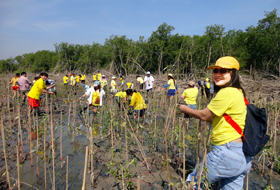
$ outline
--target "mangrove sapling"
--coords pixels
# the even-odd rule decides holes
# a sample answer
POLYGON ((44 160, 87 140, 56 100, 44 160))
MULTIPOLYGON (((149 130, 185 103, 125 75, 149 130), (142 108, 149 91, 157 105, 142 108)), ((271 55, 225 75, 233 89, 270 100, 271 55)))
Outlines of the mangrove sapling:
POLYGON ((6 154, 5 138, 4 127, 3 122, 3 118, 1 115, 1 131, 2 137, 3 149, 5 162, 6 172, 7 184, 8 182, 9 189, 11 188, 9 175, 8 164, 6 154))

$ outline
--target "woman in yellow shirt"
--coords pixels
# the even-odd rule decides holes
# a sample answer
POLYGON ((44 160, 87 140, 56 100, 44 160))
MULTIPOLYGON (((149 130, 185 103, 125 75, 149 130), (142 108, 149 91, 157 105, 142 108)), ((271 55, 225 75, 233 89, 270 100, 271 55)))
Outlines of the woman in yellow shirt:
POLYGON ((134 118, 135 120, 138 116, 139 115, 141 117, 145 117, 145 110, 147 107, 145 103, 145 101, 141 95, 140 93, 135 90, 129 89, 127 89, 126 92, 127 96, 131 96, 131 102, 129 106, 134 107, 134 118))
POLYGON ((161 89, 164 88, 169 87, 169 89, 167 93, 167 98, 170 98, 170 100, 173 100, 174 95, 175 97, 176 90, 178 93, 178 90, 176 82, 172 74, 168 74, 168 84, 161 87, 161 89))
MULTIPOLYGON (((245 124, 245 120, 247 112, 246 106, 244 100, 245 92, 240 83, 240 78, 238 73, 239 67, 239 63, 234 57, 226 56, 217 60, 215 65, 207 68, 206 70, 213 69, 214 90, 216 95, 204 110, 196 110, 184 105, 179 105, 181 112, 185 113, 193 117, 213 123, 213 128, 211 134, 212 151, 208 153, 206 159, 208 174, 207 172, 207 177, 210 183, 213 183, 219 180, 219 189, 232 189, 241 190, 243 187, 243 181, 246 175, 250 171, 251 165, 251 157, 245 156, 242 149, 243 145, 241 135, 227 122, 223 116, 225 113, 230 116, 239 126, 243 132, 245 124)), ((186 181, 190 182, 193 176, 197 182, 197 167, 188 177, 186 181)))
POLYGON ((101 79, 100 83, 101 81, 101 88, 105 89, 103 90, 106 91, 106 88, 108 84, 107 80, 105 76, 106 75, 102 75, 101 79))
POLYGON ((17 82, 20 77, 20 74, 18 73, 16 73, 15 77, 13 77, 9 83, 12 84, 13 96, 14 99, 16 97, 14 96, 18 96, 18 90, 19 86, 17 82))

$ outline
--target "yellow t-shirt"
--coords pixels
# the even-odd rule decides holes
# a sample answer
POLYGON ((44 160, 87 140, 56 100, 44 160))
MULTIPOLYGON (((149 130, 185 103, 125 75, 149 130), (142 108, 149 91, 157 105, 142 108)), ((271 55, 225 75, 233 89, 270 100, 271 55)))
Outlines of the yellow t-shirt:
POLYGON ((94 81, 97 80, 97 76, 95 75, 93 75, 93 79, 94 81))
POLYGON ((80 77, 78 76, 75 77, 77 83, 78 82, 79 82, 80 77))
POLYGON ((114 79, 113 81, 112 79, 111 84, 112 89, 115 89, 116 83, 114 79))
POLYGON ((206 88, 209 89, 211 88, 210 83, 211 82, 207 82, 206 84, 206 88))
POLYGON ((75 85, 76 83, 75 77, 73 76, 70 77, 71 85, 75 85))
POLYGON ((240 127, 243 131, 245 124, 245 120, 247 112, 246 105, 245 105, 243 93, 236 88, 230 87, 225 87, 227 88, 222 88, 212 100, 208 106, 209 111, 210 110, 216 115, 213 119, 213 128, 211 134, 211 141, 213 145, 222 145, 238 138, 242 136, 224 119, 223 114, 225 113, 229 115, 240 127))
POLYGON ((169 85, 169 89, 174 90, 175 88, 175 87, 173 79, 169 79, 168 82, 169 85))
POLYGON ((92 105, 97 106, 99 106, 99 103, 96 103, 96 101, 99 97, 100 99, 100 93, 96 91, 94 93, 93 91, 92 98, 92 105))
POLYGON ((115 96, 123 98, 126 98, 127 96, 126 92, 118 92, 118 94, 117 92, 115 96))
POLYGON ((63 82, 66 83, 68 83, 68 77, 66 76, 63 77, 63 82))
POLYGON ((41 89, 45 89, 46 87, 46 86, 42 78, 41 78, 37 80, 32 87, 29 93, 28 92, 28 97, 38 100, 40 99, 41 93, 42 95, 41 89))
POLYGON ((138 77, 137 80, 140 84, 143 84, 144 81, 143 80, 141 77, 138 77))
POLYGON ((97 78, 100 82, 102 74, 101 73, 97 73, 97 78))
POLYGON ((85 75, 82 74, 80 78, 80 80, 85 80, 85 75))
POLYGON ((139 92, 135 93, 137 92, 134 92, 131 98, 131 101, 130 106, 134 106, 134 109, 137 110, 141 110, 147 108, 146 103, 145 105, 145 101, 139 92))
POLYGON ((133 83, 126 83, 129 90, 133 85, 133 83))
POLYGON ((190 105, 196 104, 196 101, 198 93, 198 89, 196 88, 189 88, 185 90, 182 95, 185 97, 184 100, 186 103, 187 104, 192 104, 190 105))
POLYGON ((107 81, 108 80, 103 81, 105 80, 101 80, 100 84, 101 82, 101 88, 102 88, 106 85, 107 81))
POLYGON ((123 78, 121 77, 120 76, 120 81, 123 82, 124 82, 123 78))
POLYGON ((19 86, 17 85, 16 84, 17 80, 18 82, 19 77, 15 78, 17 77, 13 77, 11 80, 12 82, 12 86, 19 86))

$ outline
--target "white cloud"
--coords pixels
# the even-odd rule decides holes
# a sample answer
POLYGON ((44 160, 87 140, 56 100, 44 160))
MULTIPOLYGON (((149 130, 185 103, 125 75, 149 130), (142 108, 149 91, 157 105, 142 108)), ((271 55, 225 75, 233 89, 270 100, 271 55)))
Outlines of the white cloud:
POLYGON ((63 21, 48 21, 50 22, 45 22, 33 23, 32 25, 37 27, 45 31, 49 31, 62 29, 63 28, 72 27, 74 26, 73 22, 63 21))

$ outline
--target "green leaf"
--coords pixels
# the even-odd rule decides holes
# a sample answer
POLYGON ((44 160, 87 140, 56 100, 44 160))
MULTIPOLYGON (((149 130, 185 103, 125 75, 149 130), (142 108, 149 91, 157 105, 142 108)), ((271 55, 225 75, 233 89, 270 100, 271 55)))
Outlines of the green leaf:
POLYGON ((264 150, 271 149, 269 148, 273 145, 267 145, 269 146, 264 146, 262 150, 264 150))

